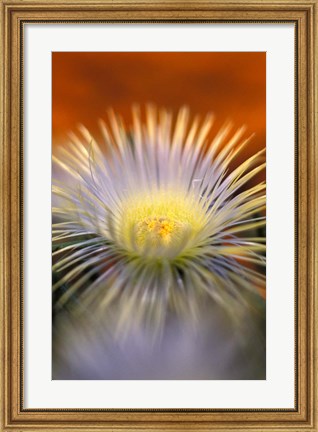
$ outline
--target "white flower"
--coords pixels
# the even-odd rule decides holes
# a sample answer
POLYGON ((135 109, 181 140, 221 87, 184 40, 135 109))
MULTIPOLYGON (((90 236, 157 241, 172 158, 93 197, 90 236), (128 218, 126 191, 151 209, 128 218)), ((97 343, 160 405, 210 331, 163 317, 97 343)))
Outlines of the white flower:
POLYGON ((56 303, 61 306, 75 296, 82 307, 97 313, 108 314, 111 303, 118 314, 118 328, 130 326, 132 322, 162 326, 167 312, 199 319, 201 305, 208 299, 212 299, 235 315, 235 311, 246 303, 246 292, 258 293, 265 286, 265 277, 259 266, 264 266, 265 238, 255 232, 265 224, 265 183, 261 182, 254 186, 247 187, 248 182, 265 167, 263 152, 258 152, 235 168, 231 168, 237 156, 250 139, 243 139, 244 127, 231 134, 231 125, 225 125, 212 140, 208 139, 214 118, 209 114, 201 123, 197 117, 190 122, 188 108, 181 108, 175 122, 168 111, 148 106, 144 123, 137 107, 133 108, 133 127, 127 130, 121 119, 110 110, 108 126, 101 121, 103 140, 99 145, 84 127, 80 128, 81 138, 72 135, 69 147, 60 148, 60 155, 53 162, 67 173, 68 181, 54 180, 53 193, 59 197, 59 205, 53 208, 53 218, 58 221, 53 225, 54 263, 53 270, 60 276, 53 290, 65 289, 56 303))

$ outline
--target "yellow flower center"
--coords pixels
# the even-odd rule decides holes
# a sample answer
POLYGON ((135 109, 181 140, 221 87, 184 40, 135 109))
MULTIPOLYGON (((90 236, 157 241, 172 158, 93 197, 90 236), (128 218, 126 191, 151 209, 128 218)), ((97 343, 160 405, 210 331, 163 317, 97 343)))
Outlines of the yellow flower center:
POLYGON ((137 223, 137 242, 142 243, 149 241, 153 244, 157 243, 168 244, 171 240, 174 234, 180 231, 182 225, 177 221, 171 219, 167 217, 147 217, 141 221, 137 223))
POLYGON ((197 199, 193 196, 177 190, 170 191, 154 190, 153 193, 139 193, 124 200, 121 211, 121 215, 118 219, 117 226, 117 230, 122 245, 128 250, 132 250, 138 253, 146 252, 147 256, 173 256, 175 250, 177 250, 179 245, 184 243, 186 239, 194 238, 201 230, 204 224, 205 219, 205 215, 197 199))

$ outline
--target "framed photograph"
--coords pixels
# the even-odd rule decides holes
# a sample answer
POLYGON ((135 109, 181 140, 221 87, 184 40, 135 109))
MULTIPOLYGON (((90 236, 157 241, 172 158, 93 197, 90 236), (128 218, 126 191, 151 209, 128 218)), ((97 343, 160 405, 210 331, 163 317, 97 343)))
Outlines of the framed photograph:
POLYGON ((152 2, 108 1, 1 1, 1 153, 1 431, 91 431, 184 430, 317 431, 317 229, 317 1, 260 1, 152 2))

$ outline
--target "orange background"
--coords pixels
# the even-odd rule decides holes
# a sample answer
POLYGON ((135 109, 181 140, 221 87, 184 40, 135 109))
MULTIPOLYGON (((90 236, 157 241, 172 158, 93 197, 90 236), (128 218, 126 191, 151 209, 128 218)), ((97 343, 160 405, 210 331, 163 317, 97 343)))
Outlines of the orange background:
POLYGON ((65 53, 53 53, 53 86, 52 90, 53 102, 53 145, 65 142, 69 131, 76 131, 78 123, 84 124, 93 135, 98 133, 98 118, 106 118, 106 110, 110 107, 122 115, 125 121, 130 124, 132 103, 137 103, 142 106, 148 102, 177 111, 179 107, 185 104, 189 106, 192 114, 214 112, 216 119, 215 131, 229 118, 238 127, 245 123, 249 133, 256 132, 253 144, 245 151, 249 154, 265 147, 266 119, 266 53, 129 53, 90 52, 78 53, 69 52, 65 53))

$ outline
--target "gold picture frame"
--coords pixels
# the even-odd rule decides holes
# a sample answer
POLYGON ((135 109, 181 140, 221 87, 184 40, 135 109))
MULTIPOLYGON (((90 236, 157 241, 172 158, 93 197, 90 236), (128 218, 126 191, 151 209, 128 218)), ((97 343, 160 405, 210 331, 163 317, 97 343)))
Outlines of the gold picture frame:
POLYGON ((317 88, 317 52, 318 0, 277 0, 197 1, 154 1, 148 2, 124 0, 79 0, 75 2, 71 0, 28 0, 1 0, 1 9, 1 125, 1 311, 0 315, 1 333, 1 412, 0 431, 88 431, 186 430, 201 431, 212 430, 233 431, 237 430, 262 431, 318 431, 317 408, 317 330, 318 326, 317 289, 317 171, 317 115, 318 111, 317 88), (295 182, 297 235, 295 239, 296 250, 295 345, 295 409, 80 409, 26 409, 23 405, 23 185, 23 36, 24 24, 31 21, 37 23, 62 22, 180 22, 261 22, 268 23, 289 22, 295 24, 295 77, 295 109, 296 177, 295 182))

